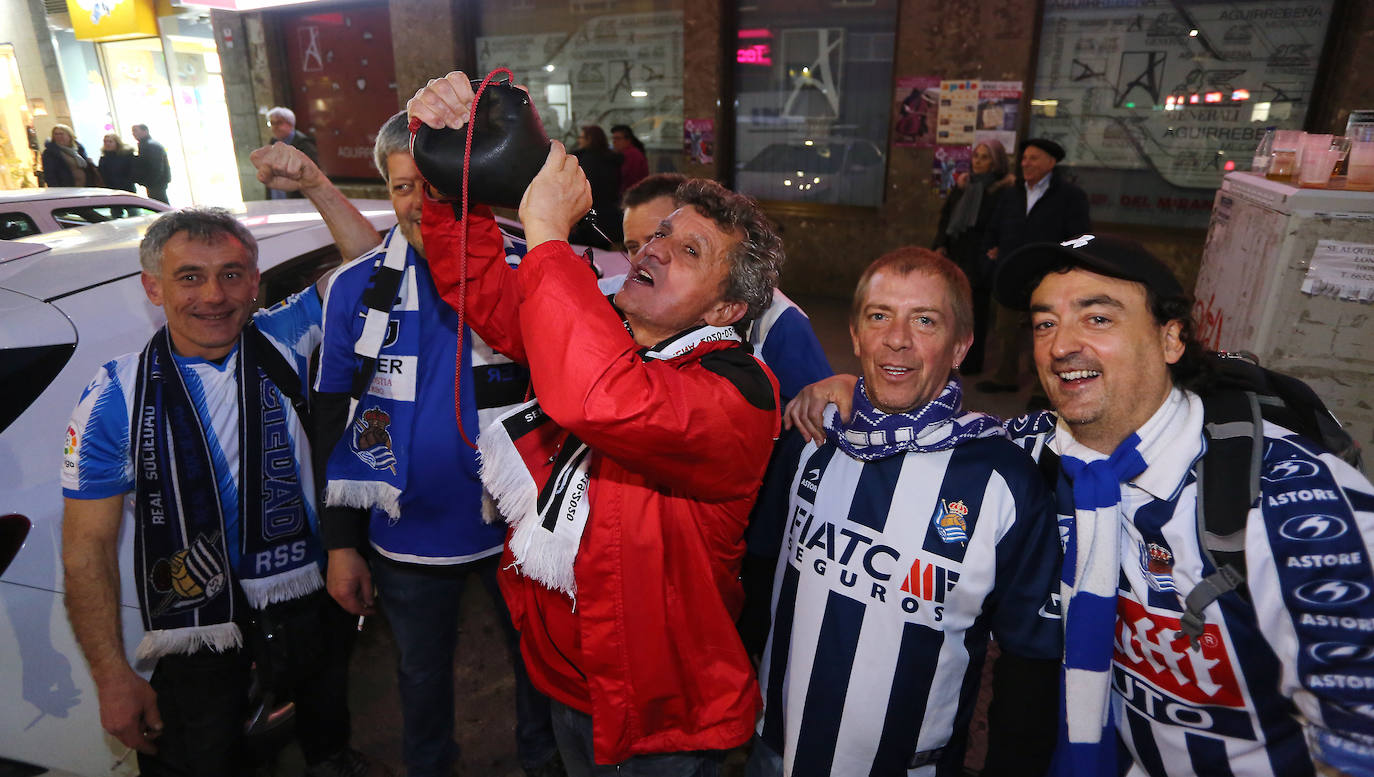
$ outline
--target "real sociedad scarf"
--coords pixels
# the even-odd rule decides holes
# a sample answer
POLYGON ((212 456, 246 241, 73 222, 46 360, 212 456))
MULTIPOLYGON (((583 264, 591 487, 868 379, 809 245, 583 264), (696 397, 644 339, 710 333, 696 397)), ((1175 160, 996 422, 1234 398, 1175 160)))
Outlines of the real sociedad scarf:
POLYGON ((135 567, 139 576, 138 595, 146 633, 136 653, 141 660, 177 653, 192 653, 206 646, 218 652, 241 646, 243 637, 236 623, 236 585, 251 608, 260 609, 272 603, 298 598, 323 587, 321 547, 311 528, 292 439, 304 433, 299 423, 290 424, 286 401, 263 369, 259 347, 271 347, 263 338, 240 335, 235 371, 238 388, 239 478, 239 515, 225 516, 207 433, 171 351, 166 326, 154 335, 141 356, 135 390, 133 448, 136 459, 136 518, 135 567))
POLYGON ((865 461, 874 461, 907 452, 932 452, 950 449, 967 441, 984 437, 1007 436, 1000 420, 993 416, 976 412, 962 412, 962 387, 957 377, 952 377, 939 395, 913 412, 887 414, 875 408, 867 397, 864 378, 860 378, 855 386, 851 419, 847 424, 840 425, 837 407, 831 405, 826 408, 824 421, 828 440, 853 458, 865 461))
POLYGON ((1079 777, 1113 777, 1117 774, 1115 728, 1110 702, 1111 675, 1118 596, 1121 527, 1119 509, 1122 485, 1147 469, 1147 462, 1140 450, 1141 439, 1135 432, 1121 442, 1109 457, 1102 458, 1071 438, 1061 427, 1051 444, 1072 487, 1075 513, 1060 530, 1065 544, 1061 577, 1065 654, 1062 670, 1061 719, 1059 743, 1051 773, 1079 777))
MULTIPOLYGON (((576 594, 574 563, 588 519, 596 454, 584 443, 560 427, 542 411, 536 399, 513 408, 483 430, 479 440, 482 483, 495 500, 498 511, 512 528, 509 544, 521 573, 575 600, 576 594)), ((676 359, 706 342, 741 339, 734 328, 702 325, 684 332, 640 353, 643 361, 676 359)))
MULTIPOLYGON (((400 498, 407 484, 407 473, 415 419, 416 396, 422 376, 419 362, 420 310, 415 253, 398 229, 393 228, 377 251, 382 256, 362 297, 364 325, 353 349, 359 364, 355 377, 345 441, 332 451, 327 466, 326 500, 329 504, 383 510, 393 523, 400 519, 400 498), (383 356, 400 369, 380 374, 375 366, 383 356)), ((473 372, 486 365, 509 364, 510 360, 495 352, 466 327, 458 336, 471 339, 470 355, 473 372)), ((512 405, 508 398, 477 391, 479 429, 492 422, 512 405)), ((424 369, 443 369, 442 365, 425 365, 424 369)), ((461 361, 463 344, 459 341, 458 357, 461 361)))

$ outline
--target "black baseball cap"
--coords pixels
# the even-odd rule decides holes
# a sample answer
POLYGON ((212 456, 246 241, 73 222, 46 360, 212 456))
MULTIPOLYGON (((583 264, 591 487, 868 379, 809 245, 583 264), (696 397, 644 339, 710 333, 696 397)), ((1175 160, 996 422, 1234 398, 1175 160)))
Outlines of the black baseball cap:
POLYGON ((993 294, 1002 305, 1017 310, 1028 310, 1031 293, 1048 272, 1066 268, 1079 267, 1107 276, 1141 283, 1158 298, 1184 297, 1185 293, 1171 270, 1135 241, 1110 235, 1085 234, 1061 243, 1046 242, 1028 244, 999 259, 993 283, 993 294))

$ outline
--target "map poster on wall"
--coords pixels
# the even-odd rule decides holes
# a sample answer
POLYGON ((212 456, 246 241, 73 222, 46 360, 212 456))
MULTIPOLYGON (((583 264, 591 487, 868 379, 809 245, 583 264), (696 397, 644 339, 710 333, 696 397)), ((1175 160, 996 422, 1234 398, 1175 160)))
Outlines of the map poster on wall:
POLYGON ((967 145, 973 143, 976 124, 979 92, 979 82, 975 80, 946 80, 940 82, 940 100, 937 129, 937 142, 942 145, 967 145))
POLYGON ((1245 169, 1267 127, 1300 129, 1306 116, 1334 0, 1264 0, 1180 3, 1163 0, 1046 0, 1029 133, 1055 140, 1067 150, 1066 164, 1082 171, 1080 181, 1093 199, 1093 220, 1205 226, 1212 193, 1228 170, 1245 169))
POLYGON ((893 145, 899 147, 933 147, 936 143, 936 123, 940 97, 940 79, 936 77, 905 77, 896 79, 893 141, 893 145))
POLYGON ((542 34, 478 37, 477 42, 478 65, 483 74, 497 67, 509 67, 533 97, 549 137, 571 144, 582 125, 599 125, 608 131, 614 124, 630 124, 637 136, 651 148, 676 149, 682 130, 682 11, 602 15, 589 20, 572 34, 542 34))

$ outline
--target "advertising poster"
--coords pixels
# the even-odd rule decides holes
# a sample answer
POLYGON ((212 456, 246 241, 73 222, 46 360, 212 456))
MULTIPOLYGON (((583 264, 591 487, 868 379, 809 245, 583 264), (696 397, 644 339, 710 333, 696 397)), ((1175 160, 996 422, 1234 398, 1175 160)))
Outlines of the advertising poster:
POLYGON ((973 145, 996 139, 1010 155, 1016 155, 1016 127, 1019 120, 1020 105, 1023 92, 1021 81, 982 81, 978 93, 977 122, 973 145))
POLYGON ((937 142, 942 145, 970 145, 974 140, 974 134, 976 129, 980 82, 976 80, 946 80, 940 82, 940 103, 938 111, 937 142))
POLYGON ((940 79, 936 77, 905 77, 897 79, 895 91, 896 108, 894 112, 895 120, 893 145, 899 147, 933 147, 936 143, 936 123, 940 99, 940 79))
POLYGON ((970 172, 972 151, 970 146, 938 146, 935 151, 932 168, 932 185, 937 188, 942 196, 947 195, 954 187, 956 178, 959 174, 970 172))
POLYGON ((714 157, 714 119, 685 119, 684 124, 684 150, 686 154, 692 161, 702 164, 708 164, 712 162, 714 157))

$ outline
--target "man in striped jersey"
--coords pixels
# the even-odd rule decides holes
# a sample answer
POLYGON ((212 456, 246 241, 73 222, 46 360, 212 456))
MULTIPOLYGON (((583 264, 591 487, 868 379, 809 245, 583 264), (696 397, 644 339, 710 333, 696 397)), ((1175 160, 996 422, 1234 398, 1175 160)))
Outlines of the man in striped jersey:
POLYGON ((1059 455, 1058 513, 1065 553, 1062 592, 1064 598, 1066 714, 1055 773, 1136 776, 1229 775, 1252 777, 1374 774, 1374 580, 1370 560, 1374 523, 1374 489, 1360 473, 1309 440, 1266 420, 1258 499, 1250 510, 1243 538, 1244 587, 1224 593, 1203 608, 1204 629, 1193 644, 1180 628, 1186 600, 1216 568, 1200 547, 1195 465, 1205 449, 1202 393, 1207 396, 1203 355, 1193 333, 1189 302, 1170 270, 1135 243, 1087 234, 1061 244, 1034 244, 1007 258, 994 285, 1002 304, 1031 311, 1037 371, 1057 412, 1012 421, 1011 430, 1036 456, 1059 455))
MULTIPOLYGON (((1003 651, 1030 659, 1057 660, 1060 650, 1058 618, 1046 610, 1058 560, 1049 496, 1035 465, 1004 437, 996 418, 960 410, 962 388, 955 370, 972 342, 971 296, 967 280, 952 262, 924 249, 905 248, 881 257, 863 273, 855 295, 849 327, 864 376, 853 392, 854 413, 846 423, 827 417, 826 440, 807 443, 798 431, 785 439, 760 496, 759 522, 751 529, 751 553, 778 556, 773 598, 773 623, 761 670, 765 707, 749 766, 752 775, 951 775, 961 773, 967 732, 990 630, 996 634, 1003 651)), ((1052 715, 1052 694, 1047 694, 1040 716, 1052 715)), ((994 751, 1007 756, 1014 748, 994 741, 994 751)))

